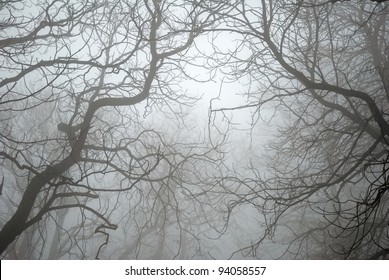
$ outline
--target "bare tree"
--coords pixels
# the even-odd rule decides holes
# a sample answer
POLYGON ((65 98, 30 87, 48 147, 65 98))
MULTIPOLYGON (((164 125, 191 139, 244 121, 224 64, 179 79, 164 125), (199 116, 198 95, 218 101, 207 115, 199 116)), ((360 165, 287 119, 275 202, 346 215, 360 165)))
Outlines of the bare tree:
POLYGON ((230 58, 222 66, 230 68, 235 78, 248 80, 250 85, 246 104, 232 108, 211 108, 214 114, 245 108, 253 109, 254 125, 260 116, 266 114, 265 105, 272 105, 278 118, 273 120, 279 125, 279 134, 270 144, 269 169, 265 172, 251 164, 251 178, 239 182, 246 187, 246 193, 238 195, 231 208, 240 203, 253 203, 264 216, 263 223, 267 229, 263 237, 240 251, 254 255, 265 236, 274 236, 281 232, 292 234, 283 256, 290 257, 309 258, 316 254, 319 245, 322 258, 353 258, 388 257, 389 251, 388 203, 389 199, 388 171, 389 163, 389 61, 388 4, 382 1, 298 1, 294 4, 289 1, 242 1, 235 11, 229 14, 230 19, 221 30, 241 35, 240 49, 247 48, 250 52, 219 53, 230 58))
MULTIPOLYGON (((8 247, 33 225, 40 238, 33 250, 42 250, 49 240, 58 240, 59 251, 51 251, 50 256, 58 256, 67 251, 70 258, 82 258, 99 257, 111 234, 122 218, 116 211, 129 193, 151 194, 155 184, 173 188, 178 184, 171 184, 185 169, 202 161, 216 163, 222 159, 218 154, 218 144, 211 146, 200 143, 178 143, 166 141, 164 134, 155 127, 147 127, 141 119, 151 115, 182 122, 184 116, 182 107, 195 104, 197 97, 186 94, 180 84, 185 79, 190 79, 189 68, 201 66, 202 61, 195 47, 195 39, 217 25, 217 11, 231 8, 222 2, 212 1, 201 5, 195 1, 161 1, 157 0, 111 1, 85 1, 39 0, 35 1, 3 1, 1 5, 0 40, 1 70, 0 93, 0 155, 3 199, 12 206, 6 217, 2 217, 4 225, 0 232, 0 252, 6 257, 8 247), (21 195, 11 203, 9 195, 16 191, 21 195), (24 185, 17 185, 17 178, 23 178, 24 185), (54 235, 53 227, 62 233, 54 235)), ((192 167, 192 179, 201 185, 192 184, 192 188, 206 188, 205 183, 192 167)), ((166 196, 157 192, 162 202, 166 196)))

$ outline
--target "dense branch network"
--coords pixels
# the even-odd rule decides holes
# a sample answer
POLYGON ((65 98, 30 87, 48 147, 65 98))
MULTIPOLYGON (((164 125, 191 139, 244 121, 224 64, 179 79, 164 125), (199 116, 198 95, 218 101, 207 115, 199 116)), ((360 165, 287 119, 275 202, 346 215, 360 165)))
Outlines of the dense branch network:
MULTIPOLYGON (((0 253, 11 252, 11 244, 16 244, 22 234, 35 227, 41 232, 36 242, 43 248, 47 238, 52 238, 53 249, 51 253, 62 254, 61 246, 55 238, 60 238, 66 223, 74 224, 76 236, 71 238, 73 244, 66 243, 83 258, 87 257, 85 250, 80 250, 79 240, 100 233, 104 240, 95 253, 97 258, 101 256, 103 247, 108 244, 108 233, 119 226, 110 220, 132 219, 130 215, 121 217, 117 209, 127 204, 135 204, 128 212, 145 211, 135 201, 141 199, 146 204, 158 198, 143 195, 147 190, 181 184, 183 180, 202 188, 204 184, 199 174, 191 180, 181 178, 192 161, 202 162, 200 154, 208 155, 202 164, 217 164, 217 148, 201 143, 175 143, 145 121, 141 122, 141 116, 164 114, 168 118, 174 116, 180 120, 184 106, 190 107, 197 101, 196 97, 185 95, 180 83, 184 77, 191 78, 184 70, 185 62, 179 57, 195 44, 195 39, 216 23, 216 17, 210 12, 211 6, 205 10, 194 2, 178 3, 171 1, 144 0, 140 1, 37 1, 30 4, 23 1, 5 1, 1 6, 2 13, 0 47, 2 78, 0 84, 1 149, 0 153, 1 169, 7 176, 4 183, 5 200, 16 200, 9 210, 0 232, 0 253), (69 217, 69 210, 76 219, 64 218, 49 219, 55 212, 69 217), (16 195, 9 195, 15 185, 20 186, 16 195), (49 230, 52 223, 57 232, 53 237, 49 230), (126 200, 131 191, 134 198, 126 200), (186 146, 192 147, 185 153, 186 146)), ((181 203, 163 199, 163 207, 189 209, 184 199, 181 203)), ((184 223, 185 217, 176 213, 178 221, 184 223)), ((148 216, 153 217, 158 209, 152 209, 148 216)), ((223 5, 215 3, 215 9, 223 9, 223 5)), ((142 225, 135 221, 138 227, 146 227, 149 221, 142 225)), ((178 195, 172 188, 170 195, 178 195)), ((143 234, 140 229, 133 234, 143 234)))
MULTIPOLYGON (((251 164, 252 175, 258 179, 251 181, 252 200, 265 218, 264 226, 269 229, 264 235, 275 235, 274 229, 282 225, 295 236, 281 256, 310 257, 321 254, 326 258, 367 258, 388 251, 389 245, 387 221, 388 187, 387 173, 389 144, 388 93, 388 55, 387 4, 381 1, 332 1, 307 3, 303 1, 293 4, 280 1, 254 3, 245 0, 237 8, 236 13, 230 15, 231 21, 222 30, 242 35, 242 44, 249 50, 250 56, 243 57, 240 52, 219 54, 230 58, 224 66, 229 66, 235 78, 252 82, 251 91, 247 93, 248 104, 235 107, 210 108, 216 114, 232 110, 253 109, 253 114, 266 115, 265 107, 270 104, 283 119, 278 138, 269 145, 273 152, 269 171, 261 172, 251 164), (307 222, 298 229, 290 211, 295 211, 307 222), (309 221, 310 216, 317 216, 320 222, 316 228, 309 221), (306 244, 313 247, 310 251, 303 248, 306 244)), ((247 247, 243 251, 255 255, 263 239, 247 247)))

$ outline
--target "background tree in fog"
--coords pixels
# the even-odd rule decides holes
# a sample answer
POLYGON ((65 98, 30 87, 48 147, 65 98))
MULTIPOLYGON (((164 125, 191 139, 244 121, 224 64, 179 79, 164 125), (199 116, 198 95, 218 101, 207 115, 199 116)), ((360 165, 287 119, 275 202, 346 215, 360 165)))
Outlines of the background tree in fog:
MULTIPOLYGON (((202 61, 196 51, 189 52, 190 47, 194 47, 196 38, 216 25, 216 11, 229 8, 220 2, 172 1, 147 0, 121 1, 44 1, 3 1, 1 5, 0 38, 1 72, 0 89, 0 174, 2 180, 0 251, 6 257, 37 258, 84 258, 99 257, 114 230, 123 225, 124 221, 136 228, 139 224, 132 209, 151 211, 146 215, 149 223, 142 221, 139 231, 157 223, 171 222, 166 216, 155 220, 154 215, 163 214, 167 203, 175 212, 180 241, 192 225, 192 215, 199 218, 205 208, 187 208, 189 213, 179 212, 187 206, 185 197, 213 199, 205 190, 211 184, 201 177, 209 175, 198 168, 204 163, 217 169, 220 164, 219 144, 211 146, 204 141, 205 135, 178 141, 142 118, 152 116, 164 119, 167 125, 184 127, 185 116, 183 107, 192 105, 197 101, 196 97, 185 94, 180 84, 185 79, 191 79, 189 70, 201 65, 202 61), (22 253, 22 246, 31 252, 22 253), (123 218, 121 210, 129 211, 123 218), (25 235, 32 231, 33 237, 25 235)), ((181 254, 178 248, 171 257, 181 254)))
POLYGON ((246 93, 247 103, 236 107, 212 107, 214 114, 244 108, 252 110, 254 125, 260 117, 266 117, 269 106, 273 108, 275 116, 272 123, 280 126, 276 139, 269 144, 268 156, 269 168, 266 172, 251 164, 251 175, 240 183, 247 189, 243 194, 237 194, 236 201, 230 204, 231 209, 240 203, 253 204, 264 217, 264 225, 267 229, 261 239, 242 249, 243 254, 261 254, 258 248, 266 235, 285 242, 283 253, 275 249, 273 257, 322 258, 370 258, 389 257, 389 228, 388 224, 389 188, 388 178, 389 158, 389 37, 388 22, 389 4, 384 1, 241 1, 236 10, 229 14, 230 19, 222 30, 242 35, 239 47, 248 49, 249 57, 240 51, 218 54, 230 57, 225 64, 233 75, 251 86, 246 93))

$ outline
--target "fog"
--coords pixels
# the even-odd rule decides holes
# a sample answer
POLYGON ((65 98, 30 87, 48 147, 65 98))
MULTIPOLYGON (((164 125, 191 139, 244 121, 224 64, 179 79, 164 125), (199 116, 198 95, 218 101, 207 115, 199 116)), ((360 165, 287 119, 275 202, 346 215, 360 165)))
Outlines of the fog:
POLYGON ((14 0, 0 2, 0 246, 2 259, 363 259, 389 259, 389 168, 389 34, 387 26, 389 1, 282 1, 262 1, 100 0, 88 1, 14 0))

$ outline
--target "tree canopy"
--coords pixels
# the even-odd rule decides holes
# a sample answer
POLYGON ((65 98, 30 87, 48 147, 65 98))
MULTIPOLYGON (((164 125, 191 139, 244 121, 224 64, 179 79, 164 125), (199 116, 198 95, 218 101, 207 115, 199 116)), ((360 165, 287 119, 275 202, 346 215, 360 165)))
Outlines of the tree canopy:
POLYGON ((293 258, 351 259, 388 258, 389 254, 389 174, 389 64, 388 1, 263 1, 240 0, 226 1, 95 0, 91 1, 54 0, 2 1, 0 8, 0 195, 0 249, 3 258, 17 259, 104 258, 120 259, 133 258, 293 258), (264 147, 260 137, 264 129, 262 119, 277 130, 264 147), (249 130, 236 123, 240 112, 249 113, 249 130), (209 103, 208 113, 195 113, 209 103), (208 87, 204 95, 195 88, 208 87), (244 226, 242 217, 251 217, 244 226), (272 252, 264 256, 262 248, 272 252))

